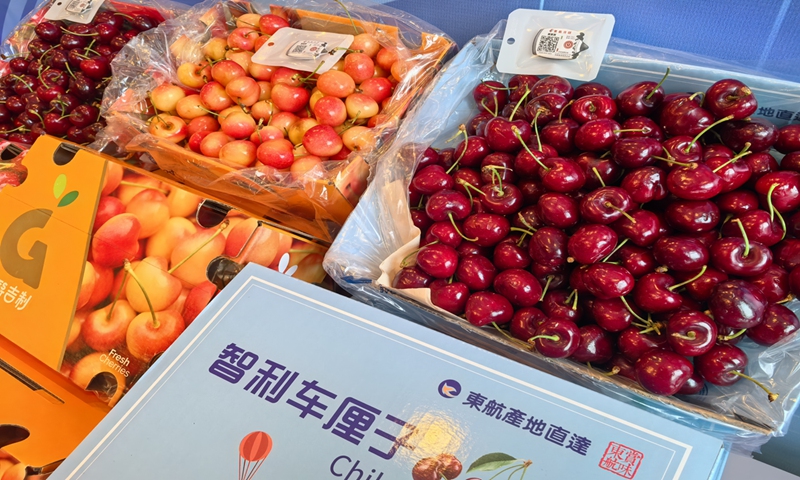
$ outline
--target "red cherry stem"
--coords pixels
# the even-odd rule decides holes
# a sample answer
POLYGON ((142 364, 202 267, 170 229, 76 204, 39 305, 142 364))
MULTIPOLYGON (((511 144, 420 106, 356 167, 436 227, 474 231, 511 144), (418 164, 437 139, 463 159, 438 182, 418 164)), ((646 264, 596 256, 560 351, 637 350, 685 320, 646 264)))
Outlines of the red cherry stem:
POLYGON ((99 35, 97 32, 93 33, 88 33, 84 34, 76 33, 67 29, 63 27, 61 29, 63 33, 78 36, 84 36, 88 37, 89 36, 93 37, 99 35))
POLYGON ((619 133, 632 132, 645 133, 643 128, 639 128, 641 129, 619 129, 613 130, 613 133, 619 133))
POLYGON ((629 214, 625 211, 618 207, 614 205, 609 201, 608 201, 604 203, 604 207, 617 211, 624 216, 633 223, 635 224, 636 220, 629 214))
MULTIPOLYGON (((565 104, 563 108, 559 111, 558 121, 561 122, 563 114, 570 105, 574 103, 574 100, 570 100, 567 104, 565 104)), ((538 134, 538 129, 537 131, 537 136, 538 134)), ((540 149, 541 151, 541 146, 540 149)))
MULTIPOLYGON (((301 84, 305 84, 314 75, 315 75, 324 62, 322 62, 307 76, 299 79, 299 80, 301 84)), ((299 73, 292 75, 292 79, 294 80, 298 79, 294 77, 299 77, 299 73)))
POLYGON ((712 170, 716 173, 723 168, 732 163, 736 161, 746 155, 750 154, 749 149, 751 145, 749 142, 744 144, 744 148, 738 154, 719 166, 712 170))
POLYGON ((788 294, 785 298, 775 303, 778 304, 783 304, 788 302, 794 299, 796 297, 792 294, 788 294))
POLYGON ((124 265, 124 269, 127 274, 135 281, 141 290, 145 298, 149 308, 152 317, 153 323, 153 328, 158 328, 159 324, 153 306, 149 297, 143 285, 135 273, 129 261, 125 258, 124 265))
POLYGON ((486 97, 484 97, 481 101, 479 105, 483 108, 489 113, 496 117, 498 116, 498 107, 496 103, 495 104, 495 110, 493 111, 488 108, 485 103, 486 99, 486 97))
POLYGON ((546 283, 541 293, 539 301, 543 301, 545 296, 554 277, 553 275, 548 275, 546 278, 546 283))
MULTIPOLYGON (((537 140, 538 151, 542 152, 542 145, 538 129, 538 123, 537 119, 542 110, 538 109, 534 119, 532 123, 537 140)), ((521 137, 520 139, 521 143, 526 146, 526 151, 530 152, 524 142, 523 143, 521 137)))
POLYGON ((696 332, 692 331, 688 331, 686 335, 682 335, 682 334, 676 332, 672 334, 672 336, 678 338, 691 341, 696 340, 697 337, 696 332))
POLYGON ((753 378, 737 370, 732 370, 730 373, 746 379, 754 383, 768 394, 768 399, 770 403, 778 399, 779 395, 770 391, 764 384, 753 378))
MULTIPOLYGON (((521 134, 518 128, 515 126, 512 127, 512 131, 515 135, 520 141, 522 145, 525 150, 540 166, 540 167, 546 171, 551 170, 541 162, 538 157, 533 154, 525 143, 522 139, 521 134)), ((537 134, 537 140, 539 140, 539 144, 541 145, 540 141, 537 134)))
POLYGON ((638 333, 642 334, 646 334, 655 331, 657 335, 660 335, 660 328, 663 328, 664 326, 665 325, 659 322, 653 322, 652 320, 648 319, 649 326, 643 330, 642 330, 638 333))
POLYGON ((696 92, 688 97, 689 100, 695 100, 693 99, 699 95, 703 95, 703 92, 696 92))
POLYGON ((617 244, 617 245, 612 251, 611 253, 604 258, 601 262, 601 263, 605 263, 622 247, 630 240, 627 237, 617 244))
POLYGON ((745 258, 749 255, 750 246, 748 237, 745 229, 741 221, 738 218, 731 221, 738 224, 741 233, 745 243, 745 248, 744 252, 742 256, 745 258))
POLYGON ((718 337, 717 337, 719 341, 729 341, 738 337, 745 333, 747 329, 743 328, 734 334, 726 336, 722 335, 718 335, 718 337))
POLYGON ((602 186, 602 187, 606 187, 606 185, 604 181, 597 168, 598 167, 592 167, 592 170, 598 179, 602 186))
POLYGON ((407 263, 408 260, 419 252, 422 248, 440 243, 439 240, 436 240, 432 242, 414 250, 402 259, 400 263, 401 268, 405 268, 408 266, 407 263))
POLYGON ((647 322, 647 320, 640 316, 635 312, 627 301, 624 296, 621 296, 620 299, 623 303, 629 312, 636 318, 642 322, 648 323, 647 322))
POLYGON ((518 218, 520 222, 524 225, 530 230, 535 232, 538 229, 536 229, 530 225, 521 213, 518 213, 518 218))
POLYGON ((73 79, 76 78, 74 74, 71 70, 69 66, 69 65, 68 61, 65 65, 66 69, 69 74, 73 79))
POLYGON ((463 134, 464 138, 464 148, 459 156, 450 168, 445 172, 448 174, 457 166, 465 154, 467 150, 469 138, 465 125, 461 124, 458 129, 458 131, 448 142, 454 139, 463 134))
POLYGON ((357 35, 361 33, 357 27, 348 9, 341 0, 333 0, 342 7, 351 23, 356 35, 357 35))
POLYGON ((567 298, 565 302, 565 304, 569 302, 572 298, 572 302, 571 309, 576 311, 579 297, 578 289, 574 289, 567 298))
POLYGON ((523 345, 527 348, 531 348, 529 344, 512 336, 506 331, 499 327, 496 322, 491 322, 491 325, 499 332, 505 337, 509 340, 515 343, 523 345))
POLYGON ((113 313, 122 291, 125 285, 128 274, 127 270, 124 270, 122 281, 119 288, 116 293, 110 309, 107 315, 106 320, 110 320, 113 314, 113 313))
POLYGON ((492 90, 500 90, 509 91, 514 89, 510 87, 499 87, 491 85, 490 85, 485 81, 481 81, 481 85, 492 90))
POLYGON ((212 241, 224 231, 228 227, 230 222, 226 218, 219 226, 213 235, 210 237, 197 248, 178 263, 170 269, 168 271, 169 274, 173 274, 175 270, 179 268, 187 261, 212 241))
POLYGON ((452 212, 448 213, 449 218, 452 225, 458 234, 464 239, 471 242, 474 242, 478 240, 478 238, 470 238, 465 236, 460 230, 455 222, 452 212))
POLYGON ((673 291, 679 288, 695 281, 703 276, 707 269, 707 265, 703 265, 699 273, 693 277, 683 282, 674 285, 668 288, 668 290, 673 291))
POLYGON ((691 168, 696 168, 697 164, 693 163, 679 162, 677 161, 673 158, 666 158, 658 156, 653 156, 652 158, 663 161, 667 162, 670 166, 675 165, 691 168))
POLYGON ((19 76, 12 74, 10 76, 18 81, 23 83, 28 90, 33 93, 34 93, 34 91, 32 87, 22 78, 19 76))
POLYGON ((516 104, 509 118, 509 121, 513 121, 513 119, 520 105, 522 105, 525 98, 530 94, 530 90, 526 85, 526 91, 525 93, 516 104))
POLYGON ((668 66, 664 75, 661 80, 645 98, 648 101, 661 86, 667 78, 670 72, 670 68, 668 66))
POLYGON ((528 343, 532 343, 535 340, 541 338, 550 340, 556 342, 560 340, 560 336, 556 335, 537 335, 533 337, 532 337, 527 340, 528 343))
POLYGON ((619 374, 619 373, 621 370, 619 366, 613 366, 611 370, 610 371, 603 374, 603 375, 608 376, 613 376, 619 374))
POLYGON ((771 186, 768 192, 767 196, 767 200, 768 206, 770 210, 770 221, 774 221, 775 214, 777 215, 780 223, 783 230, 783 234, 781 240, 785 237, 787 228, 786 224, 784 219, 780 213, 774 206, 772 202, 772 195, 774 191, 779 185, 776 183, 771 186))
POLYGON ((523 234, 522 237, 523 239, 525 235, 530 235, 532 236, 534 232, 521 228, 516 227, 512 227, 511 226, 510 231, 520 232, 523 234))
POLYGON ((688 144, 684 150, 685 153, 688 153, 693 145, 698 141, 703 134, 710 130, 717 125, 733 119, 735 117, 732 115, 730 115, 716 121, 710 125, 705 128, 694 137, 692 141, 688 144))

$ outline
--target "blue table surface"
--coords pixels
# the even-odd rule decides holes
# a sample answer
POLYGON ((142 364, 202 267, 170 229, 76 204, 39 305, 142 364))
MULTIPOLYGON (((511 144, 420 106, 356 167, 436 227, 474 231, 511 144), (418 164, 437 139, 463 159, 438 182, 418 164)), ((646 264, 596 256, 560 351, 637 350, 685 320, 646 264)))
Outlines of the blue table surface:
MULTIPOLYGON (((700 0, 674 0, 667 2, 624 0, 609 2, 582 0, 380 0, 379 2, 408 12, 440 28, 462 45, 476 35, 488 32, 501 19, 517 8, 543 9, 547 10, 610 13, 616 17, 615 37, 642 43, 696 54, 727 62, 774 77, 800 82, 800 45, 797 34, 800 23, 800 0, 767 0, 756 2, 749 0, 706 1, 700 0)), ((769 442, 756 458, 800 476, 800 419, 796 418, 787 436, 769 442)), ((0 0, 0 12, 5 12, 2 24, 2 38, 6 37, 25 15, 38 4, 41 0, 0 0)), ((181 0, 188 4, 198 3, 192 0, 181 0)))

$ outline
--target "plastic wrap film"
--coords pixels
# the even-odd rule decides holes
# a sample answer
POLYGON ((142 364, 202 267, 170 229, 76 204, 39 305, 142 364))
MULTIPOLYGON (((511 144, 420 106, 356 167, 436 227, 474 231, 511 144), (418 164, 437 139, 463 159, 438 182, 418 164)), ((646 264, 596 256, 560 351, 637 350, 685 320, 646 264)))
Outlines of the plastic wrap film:
MULTIPOLYGON (((37 4, 20 22, 16 29, 5 39, 0 47, 0 73, 4 72, 7 66, 7 59, 27 52, 28 43, 35 38, 35 26, 42 21, 47 10, 54 4, 54 0, 46 0, 37 4)), ((188 6, 168 0, 161 0, 157 2, 150 0, 130 0, 120 1, 108 0, 100 7, 100 11, 113 11, 128 15, 141 14, 148 14, 160 21, 176 17, 186 11, 188 6)))
MULTIPOLYGON (((475 85, 486 79, 509 80, 493 68, 504 25, 501 21, 489 35, 477 37, 445 66, 401 127, 393 145, 378 164, 373 181, 326 256, 324 268, 341 285, 358 299, 533 367, 573 381, 589 388, 721 438, 739 452, 748 453, 755 451, 773 436, 783 436, 786 432, 800 393, 800 335, 795 335, 770 348, 760 347, 747 338, 738 344, 751 359, 746 372, 780 394, 778 401, 770 404, 763 391, 749 381, 722 388, 711 385, 699 395, 668 397, 651 394, 625 378, 608 377, 602 372, 568 360, 548 358, 519 346, 489 327, 479 328, 432 305, 428 289, 398 290, 391 288, 391 281, 403 257, 418 248, 420 232, 410 218, 407 192, 417 159, 428 146, 443 147, 459 126, 477 112, 471 93, 475 85)), ((714 81, 731 76, 730 72, 711 70, 661 59, 647 60, 648 49, 626 43, 624 53, 607 53, 598 81, 608 85, 615 93, 637 81, 659 79, 668 64, 678 75, 670 75, 664 87, 667 92, 704 90, 714 81)), ((760 104, 782 101, 790 108, 800 105, 800 85, 734 74, 756 91, 760 104)), ((800 302, 795 300, 786 306, 800 312, 800 302)))
POLYGON ((402 116, 423 86, 433 78, 441 64, 454 49, 454 44, 444 33, 406 13, 388 7, 358 3, 344 3, 346 10, 338 2, 309 0, 288 0, 280 6, 265 2, 248 3, 208 1, 198 4, 182 16, 138 37, 123 49, 112 64, 114 76, 105 93, 102 112, 110 126, 92 147, 106 151, 123 146, 130 152, 146 152, 158 168, 180 181, 254 214, 275 220, 288 227, 325 241, 331 241, 366 188, 371 165, 390 144, 402 116), (344 160, 323 162, 305 174, 295 175, 258 163, 250 168, 238 169, 150 135, 147 131, 146 99, 153 88, 164 82, 179 84, 176 67, 185 62, 199 62, 202 58, 201 47, 209 38, 224 36, 232 29, 238 16, 251 12, 263 14, 272 12, 288 16, 291 26, 305 30, 329 31, 353 34, 354 24, 359 32, 369 32, 383 47, 394 47, 407 69, 402 81, 398 83, 390 100, 380 114, 383 120, 373 127, 371 145, 353 152, 344 160))

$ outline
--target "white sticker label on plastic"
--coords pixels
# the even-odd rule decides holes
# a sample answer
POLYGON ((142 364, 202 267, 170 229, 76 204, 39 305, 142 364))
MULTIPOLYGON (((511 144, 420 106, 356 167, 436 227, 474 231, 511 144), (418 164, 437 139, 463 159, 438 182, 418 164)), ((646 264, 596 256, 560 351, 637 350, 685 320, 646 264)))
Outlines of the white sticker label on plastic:
POLYGON ((583 81, 589 81, 596 78, 612 33, 615 20, 613 15, 517 9, 509 15, 503 40, 497 62, 497 68, 500 72, 510 74, 558 75, 566 78, 583 81))
POLYGON ((328 71, 339 61, 353 41, 353 35, 311 31, 289 28, 281 28, 253 55, 251 60, 255 63, 272 66, 281 66, 302 71, 321 73, 328 71))
POLYGON ((48 20, 65 20, 81 24, 87 24, 91 22, 100 8, 103 4, 105 0, 56 0, 45 14, 44 18, 48 20))

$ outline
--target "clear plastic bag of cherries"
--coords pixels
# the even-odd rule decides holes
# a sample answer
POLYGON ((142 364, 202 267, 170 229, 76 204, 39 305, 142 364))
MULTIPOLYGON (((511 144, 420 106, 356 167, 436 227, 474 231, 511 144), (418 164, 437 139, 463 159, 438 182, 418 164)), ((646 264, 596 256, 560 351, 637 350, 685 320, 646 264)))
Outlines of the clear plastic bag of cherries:
MULTIPOLYGON (((357 298, 515 359, 723 438, 740 450, 753 451, 771 437, 785 434, 800 392, 800 326, 797 316, 800 286, 800 124, 780 126, 757 116, 759 94, 773 86, 777 96, 800 86, 700 67, 701 79, 672 81, 666 68, 648 80, 631 82, 617 72, 614 90, 599 81, 574 85, 562 78, 499 74, 494 67, 502 22, 489 35, 475 38, 448 64, 407 119, 365 195, 326 256, 325 269, 357 298)), ((628 68, 642 61, 627 44, 628 68)), ((626 67, 625 55, 613 55, 613 65, 626 67)), ((599 79, 610 78, 610 66, 604 64, 599 79)))
POLYGON ((40 136, 45 134, 66 139, 79 144, 90 144, 106 124, 100 116, 100 104, 104 90, 111 78, 111 61, 130 39, 185 10, 185 6, 167 1, 130 0, 126 1, 105 1, 91 9, 91 3, 71 2, 64 8, 50 0, 40 3, 3 42, 0 54, 0 138, 29 146, 40 136), (57 7, 65 9, 62 15, 53 14, 57 7), (83 14, 80 22, 72 21, 78 13, 83 14))

